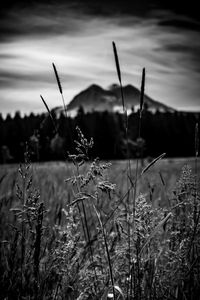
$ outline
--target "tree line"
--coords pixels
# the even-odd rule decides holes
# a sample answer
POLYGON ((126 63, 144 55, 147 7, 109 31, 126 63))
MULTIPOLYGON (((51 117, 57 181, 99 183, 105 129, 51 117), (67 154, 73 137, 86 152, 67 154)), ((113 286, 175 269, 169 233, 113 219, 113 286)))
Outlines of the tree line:
POLYGON ((200 113, 172 112, 158 112, 153 113, 147 109, 143 111, 140 136, 138 136, 139 132, 139 112, 132 112, 128 117, 128 132, 126 135, 124 115, 119 113, 101 112, 84 113, 84 108, 80 107, 75 118, 67 117, 62 113, 58 116, 52 110, 53 123, 49 114, 40 114, 36 115, 32 113, 28 116, 21 116, 20 112, 16 112, 13 118, 8 114, 5 120, 0 114, 0 163, 21 162, 24 160, 24 153, 27 146, 32 160, 34 161, 66 160, 69 153, 74 153, 75 149, 74 141, 77 137, 76 126, 80 128, 86 138, 94 138, 94 146, 90 154, 92 158, 98 157, 101 159, 120 159, 140 157, 155 157, 164 152, 169 157, 185 157, 194 156, 195 150, 195 125, 200 119, 200 113))

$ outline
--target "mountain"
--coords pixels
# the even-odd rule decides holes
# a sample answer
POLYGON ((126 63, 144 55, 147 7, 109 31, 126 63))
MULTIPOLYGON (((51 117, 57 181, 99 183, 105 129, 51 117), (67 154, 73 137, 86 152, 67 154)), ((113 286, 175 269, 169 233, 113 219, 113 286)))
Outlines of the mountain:
MULTIPOLYGON (((121 93, 120 86, 116 84, 111 85, 108 89, 104 89, 97 85, 93 84, 86 89, 82 91, 72 99, 72 100, 68 105, 67 109, 70 115, 74 116, 79 108, 83 106, 84 112, 101 111, 108 111, 113 112, 117 111, 122 112, 123 110, 121 98, 121 93)), ((125 105, 129 113, 133 108, 136 112, 139 108, 140 104, 140 91, 132 85, 127 85, 123 87, 123 92, 125 101, 125 105)), ((176 110, 166 105, 152 99, 145 94, 144 98, 144 102, 148 109, 154 112, 158 110, 161 112, 173 112, 176 110)))
POLYGON ((90 87, 76 95, 68 105, 68 111, 75 110, 82 106, 85 112, 98 111, 106 111, 104 110, 112 111, 114 106, 115 106, 117 99, 113 92, 108 90, 104 90, 104 89, 97 85, 91 85, 90 87))

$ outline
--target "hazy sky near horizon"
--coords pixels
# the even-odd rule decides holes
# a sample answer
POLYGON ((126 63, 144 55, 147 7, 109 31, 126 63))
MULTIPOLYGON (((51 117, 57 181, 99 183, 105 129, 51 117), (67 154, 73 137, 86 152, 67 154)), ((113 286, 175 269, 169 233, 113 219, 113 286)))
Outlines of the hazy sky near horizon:
POLYGON ((62 105, 62 101, 57 88, 52 66, 52 61, 56 65, 62 84, 66 103, 72 100, 75 95, 93 83, 98 84, 105 88, 112 84, 117 82, 117 78, 112 48, 112 41, 116 42, 121 66, 123 84, 131 84, 139 88, 140 84, 142 68, 145 67, 147 72, 146 93, 154 99, 181 110, 200 110, 200 23, 189 16, 174 13, 170 10, 158 9, 151 9, 145 15, 129 13, 124 14, 116 13, 103 14, 99 13, 91 13, 86 10, 76 9, 76 7, 65 3, 47 5, 38 2, 30 6, 15 6, 7 9, 0 22, 0 112, 4 114, 19 111, 23 113, 46 111, 40 98, 40 93, 51 108, 62 105))

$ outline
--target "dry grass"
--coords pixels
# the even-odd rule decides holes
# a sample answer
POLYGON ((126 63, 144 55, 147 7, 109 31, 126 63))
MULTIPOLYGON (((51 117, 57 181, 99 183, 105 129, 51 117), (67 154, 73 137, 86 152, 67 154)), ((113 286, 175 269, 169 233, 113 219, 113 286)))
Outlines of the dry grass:
MULTIPOLYGON (((131 280, 127 297, 127 282, 126 275, 128 264, 126 255, 127 243, 127 225, 125 195, 127 191, 127 163, 123 161, 114 161, 110 169, 104 171, 100 168, 98 163, 93 164, 89 162, 79 167, 79 172, 75 176, 80 179, 80 175, 84 174, 85 178, 89 178, 87 174, 92 171, 97 177, 82 189, 83 185, 79 182, 78 196, 94 195, 98 184, 98 199, 94 200, 95 205, 101 213, 101 225, 98 230, 98 222, 91 200, 84 200, 88 230, 90 234, 90 241, 85 239, 83 235, 80 241, 81 224, 77 212, 68 210, 67 203, 72 203, 77 197, 75 193, 76 186, 63 180, 70 177, 74 178, 74 165, 70 163, 54 163, 34 164, 22 172, 29 172, 33 175, 26 175, 27 184, 23 183, 23 176, 19 175, 16 166, 3 166, 0 171, 1 183, 1 240, 10 242, 10 250, 4 242, 1 246, 4 259, 15 267, 3 276, 12 280, 9 290, 12 296, 15 289, 16 272, 32 277, 34 283, 31 289, 31 299, 40 299, 42 293, 44 299, 48 299, 48 284, 52 285, 53 293, 56 299, 64 299, 64 283, 73 287, 71 294, 72 300, 81 295, 82 299, 100 297, 103 292, 113 296, 126 299, 130 297, 131 290, 135 285, 135 291, 131 294, 138 299, 148 299, 150 294, 153 300, 158 298, 158 291, 153 290, 149 291, 147 279, 144 275, 145 267, 149 272, 149 280, 154 286, 161 283, 163 274, 158 275, 161 281, 156 283, 156 277, 166 263, 165 252, 163 252, 168 246, 166 237, 170 234, 171 228, 179 226, 178 216, 182 217, 186 212, 178 197, 183 197, 189 207, 191 194, 193 186, 188 174, 184 173, 184 177, 178 182, 178 194, 168 192, 173 205, 165 216, 163 209, 158 209, 158 205, 165 206, 167 202, 159 172, 161 172, 164 179, 167 191, 173 186, 176 191, 175 185, 181 168, 187 160, 173 160, 160 160, 148 170, 138 182, 138 194, 136 198, 136 219, 141 220, 143 228, 138 227, 138 222, 135 229, 141 235, 136 235, 137 239, 131 239, 131 280), (41 194, 39 202, 34 215, 27 215, 27 210, 23 211, 24 217, 20 220, 13 209, 19 208, 19 200, 16 196, 16 181, 21 187, 27 186, 31 179, 33 186, 38 186, 41 194), (116 192, 109 195, 106 189, 111 187, 108 182, 109 177, 109 182, 116 183, 116 192), (163 256, 156 251, 159 240, 161 241, 163 256), (164 243, 162 227, 169 227, 165 234, 166 241, 164 243), (150 186, 155 188, 150 202, 150 186), (34 270, 32 274, 29 265, 33 259, 34 270), (185 188, 188 196, 186 198, 181 189, 181 186, 185 188), (171 211, 176 218, 169 222, 171 211), (110 286, 108 279, 112 271, 112 283, 110 286), (70 268, 62 268, 65 261, 70 268), (104 172, 104 176, 97 175, 100 170, 104 172), (43 202, 46 209, 45 214, 41 213, 43 209, 43 202), (49 274, 47 279, 43 272, 43 269, 49 274), (110 289, 112 285, 116 286, 111 293, 110 289), (33 221, 29 224, 27 216, 33 221), (138 281, 138 276, 142 276, 143 279, 138 281), (24 257, 20 265, 20 257, 24 257), (144 196, 138 196, 142 191, 144 196), (114 210, 119 202, 119 208, 114 210), (150 222, 148 226, 142 223, 150 222), (91 248, 93 259, 91 260, 91 248), (22 248, 22 252, 16 250, 22 248), (105 236, 101 237, 103 231, 105 236), (134 259, 136 254, 136 265, 134 259), (122 291, 121 295, 117 290, 122 291), (180 214, 180 204, 182 212, 180 214), (160 261, 156 261, 159 256, 160 261), (145 197, 149 204, 147 205, 145 197), (132 252, 134 248, 136 252, 132 252)), ((194 227, 191 222, 184 226, 186 232, 192 225, 192 238, 189 242, 191 261, 188 265, 189 276, 194 268, 197 273, 197 246, 193 246, 196 242, 199 232, 197 219, 194 227)), ((170 244, 173 250, 170 255, 175 255, 184 240, 172 236, 170 244)), ((21 194, 22 204, 32 197, 31 208, 35 198, 29 188, 21 194)), ((25 282, 22 276, 19 286, 23 286, 22 292, 27 300, 25 291, 30 282, 25 282)), ((168 273, 171 269, 167 266, 165 272, 165 279, 169 280, 168 273)), ((191 159, 191 164, 195 171, 195 159, 191 159)), ((177 293, 176 288, 172 287, 171 293, 177 293)), ((132 226, 129 234, 133 235, 132 226)), ((169 286, 170 282, 162 283, 169 286)), ((169 293, 166 298, 171 299, 169 293)), ((165 288, 162 293, 167 293, 165 288)), ((134 174, 134 166, 131 173, 134 174)), ((136 164, 132 162, 132 167, 136 164)), ((174 256, 174 264, 176 260, 174 256)))

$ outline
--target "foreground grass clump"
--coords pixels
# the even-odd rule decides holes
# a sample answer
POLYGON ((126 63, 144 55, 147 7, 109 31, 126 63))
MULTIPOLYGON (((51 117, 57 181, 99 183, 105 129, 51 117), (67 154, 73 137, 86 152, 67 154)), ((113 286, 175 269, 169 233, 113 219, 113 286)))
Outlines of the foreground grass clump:
MULTIPOLYGON (((197 178, 197 173, 193 174, 189 166, 185 166, 177 183, 172 196, 168 201, 168 206, 161 207, 153 205, 145 194, 139 194, 133 203, 133 198, 136 181, 133 175, 128 171, 129 186, 124 194, 118 193, 116 185, 110 182, 108 174, 113 169, 110 163, 102 163, 97 159, 88 164, 90 150, 94 142, 86 140, 81 131, 77 129, 76 153, 69 156, 74 165, 73 175, 66 179, 66 189, 72 189, 73 196, 68 199, 53 211, 40 200, 39 192, 33 187, 32 170, 27 154, 25 166, 20 166, 16 189, 17 198, 10 199, 8 195, 1 198, 1 238, 0 277, 1 295, 2 299, 172 299, 198 299, 200 291, 200 263, 199 259, 200 249, 200 227, 199 223, 200 209, 199 188, 197 178)), ((146 174, 152 166, 147 167, 145 172, 138 169, 138 174, 146 174)), ((6 179, 2 177, 1 184, 6 179)))

